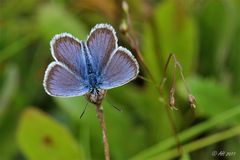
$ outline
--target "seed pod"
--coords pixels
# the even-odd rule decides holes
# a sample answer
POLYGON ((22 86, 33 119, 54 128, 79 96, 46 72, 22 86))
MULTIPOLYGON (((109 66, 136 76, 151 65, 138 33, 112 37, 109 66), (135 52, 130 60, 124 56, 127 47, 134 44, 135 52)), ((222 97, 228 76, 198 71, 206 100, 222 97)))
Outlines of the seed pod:
POLYGON ((129 9, 128 3, 126 1, 122 1, 122 8, 125 13, 128 13, 129 9))
POLYGON ((173 88, 171 88, 169 94, 169 106, 171 107, 175 107, 175 101, 176 103, 174 94, 175 93, 175 89, 173 88))
POLYGON ((123 33, 121 34, 126 34, 128 31, 128 26, 126 21, 124 20, 123 20, 119 27, 119 30, 123 33))
POLYGON ((196 108, 196 100, 194 96, 190 94, 188 96, 188 100, 191 107, 192 108, 196 108))

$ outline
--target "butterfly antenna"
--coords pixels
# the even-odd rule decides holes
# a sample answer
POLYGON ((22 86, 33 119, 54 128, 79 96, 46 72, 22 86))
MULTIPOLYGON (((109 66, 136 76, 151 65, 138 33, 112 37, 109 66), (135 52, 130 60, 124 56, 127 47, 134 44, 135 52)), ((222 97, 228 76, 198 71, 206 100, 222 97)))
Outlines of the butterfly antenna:
POLYGON ((151 83, 153 82, 149 79, 143 76, 139 75, 137 77, 147 82, 151 83))
POLYGON ((106 98, 107 102, 113 107, 120 112, 122 112, 124 111, 120 109, 115 106, 106 98))
POLYGON ((89 103, 87 102, 83 111, 80 116, 80 120, 84 114, 89 103))

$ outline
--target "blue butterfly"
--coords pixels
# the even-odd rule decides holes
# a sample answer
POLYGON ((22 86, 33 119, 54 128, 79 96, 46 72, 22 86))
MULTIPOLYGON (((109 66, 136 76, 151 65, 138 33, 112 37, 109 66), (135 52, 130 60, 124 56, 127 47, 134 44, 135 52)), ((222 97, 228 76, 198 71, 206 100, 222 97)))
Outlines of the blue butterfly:
POLYGON ((45 72, 43 84, 46 92, 52 96, 69 97, 85 95, 90 102, 97 104, 101 102, 105 95, 107 89, 109 89, 121 86, 136 78, 139 72, 139 66, 136 60, 129 50, 123 47, 119 46, 118 47, 116 33, 112 26, 107 24, 97 24, 91 31, 86 41, 81 41, 68 33, 62 33, 54 36, 50 43, 51 49, 51 53, 55 61, 49 64, 45 72))

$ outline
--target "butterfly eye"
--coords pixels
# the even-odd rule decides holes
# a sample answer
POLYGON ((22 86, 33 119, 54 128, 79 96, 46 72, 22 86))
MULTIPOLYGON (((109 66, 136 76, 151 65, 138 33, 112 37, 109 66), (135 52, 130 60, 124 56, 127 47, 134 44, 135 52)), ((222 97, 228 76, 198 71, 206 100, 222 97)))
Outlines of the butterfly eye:
POLYGON ((91 88, 89 92, 93 94, 94 90, 94 89, 91 88))

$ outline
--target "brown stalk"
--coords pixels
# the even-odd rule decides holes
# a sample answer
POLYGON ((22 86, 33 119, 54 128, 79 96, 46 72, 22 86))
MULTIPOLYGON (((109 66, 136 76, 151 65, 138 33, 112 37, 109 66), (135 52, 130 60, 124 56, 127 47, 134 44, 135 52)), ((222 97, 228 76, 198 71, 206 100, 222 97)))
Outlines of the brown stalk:
POLYGON ((110 160, 110 156, 109 147, 107 136, 106 126, 103 113, 103 108, 101 104, 96 104, 97 117, 98 117, 102 131, 103 141, 104 146, 105 160, 110 160))

